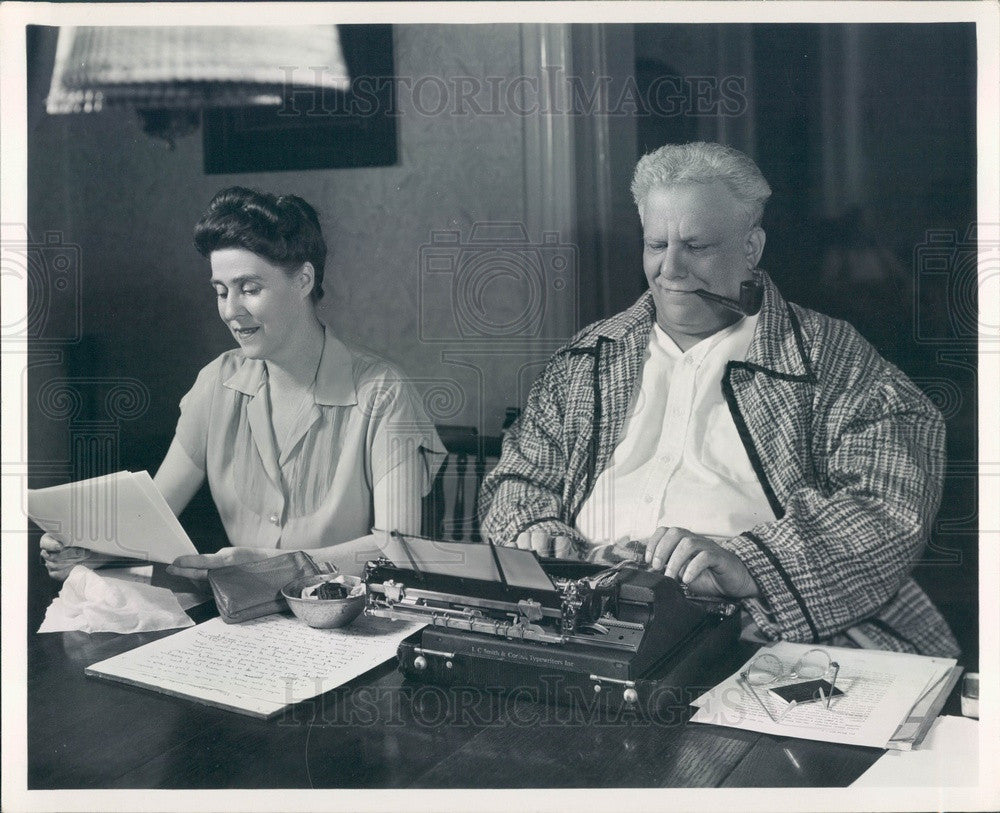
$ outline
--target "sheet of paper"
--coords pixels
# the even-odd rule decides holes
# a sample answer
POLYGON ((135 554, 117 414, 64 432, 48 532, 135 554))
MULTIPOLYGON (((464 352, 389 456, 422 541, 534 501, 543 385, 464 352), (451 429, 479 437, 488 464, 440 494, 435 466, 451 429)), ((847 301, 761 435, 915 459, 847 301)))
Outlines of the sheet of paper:
MULTIPOLYGON (((404 537, 382 534, 377 536, 379 545, 386 556, 398 566, 436 574, 476 579, 494 582, 500 581, 496 560, 488 544, 454 543, 409 536, 404 537)), ((551 591, 555 588, 532 551, 503 547, 498 547, 496 552, 504 571, 504 576, 510 586, 551 591)))
MULTIPOLYGON (((955 660, 870 650, 824 647, 841 666, 836 685, 846 693, 833 699, 828 710, 824 703, 803 704, 791 709, 778 723, 771 719, 754 696, 738 682, 739 674, 747 665, 692 703, 699 708, 691 721, 739 728, 777 735, 884 748, 915 704, 931 684, 938 682, 955 664, 955 660)), ((810 646, 779 641, 766 649, 788 665, 794 664, 810 646)), ((757 687, 756 695, 778 718, 786 705, 772 697, 765 689, 757 687)))
POLYGON ((452 543, 409 536, 387 535, 383 539, 381 546, 387 558, 399 567, 437 574, 493 581, 497 580, 497 570, 488 546, 462 543, 452 543))
POLYGON ((146 497, 148 501, 158 512, 164 526, 172 529, 175 536, 183 545, 184 541, 190 542, 189 537, 157 488, 152 478, 147 471, 143 470, 132 474, 132 481, 146 497))
POLYGON ((533 551, 507 547, 498 547, 496 551, 504 571, 504 575, 509 585, 524 588, 554 592, 555 588, 550 578, 545 572, 533 551))
POLYGON ((424 625, 362 616, 346 628, 326 630, 313 629, 292 616, 274 615, 231 626, 217 618, 88 667, 86 674, 107 677, 265 718, 279 712, 286 706, 325 693, 394 657, 400 641, 424 625))
POLYGON ((178 556, 198 552, 146 472, 119 472, 115 474, 43 489, 28 490, 28 515, 40 527, 56 536, 66 544, 116 556, 169 564, 178 556))
POLYGON ((918 749, 910 751, 888 751, 867 771, 853 783, 852 787, 928 787, 935 788, 968 785, 979 785, 979 724, 977 720, 961 717, 937 717, 923 743, 918 749))
POLYGON ((961 676, 963 669, 957 666, 944 674, 942 678, 930 686, 910 711, 909 716, 904 719, 888 744, 892 749, 908 750, 920 746, 930 727, 938 716, 950 693, 961 676))

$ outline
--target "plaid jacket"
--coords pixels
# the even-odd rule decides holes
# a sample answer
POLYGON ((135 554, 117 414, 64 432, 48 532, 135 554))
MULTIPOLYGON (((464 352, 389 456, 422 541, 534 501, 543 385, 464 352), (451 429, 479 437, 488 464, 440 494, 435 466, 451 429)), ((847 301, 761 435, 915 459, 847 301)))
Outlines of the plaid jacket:
MULTIPOLYGON (((958 646, 944 619, 909 574, 925 543, 940 501, 944 461, 944 424, 935 407, 898 369, 885 360, 848 324, 785 302, 767 276, 760 275, 766 289, 761 314, 745 362, 729 361, 721 385, 738 431, 776 518, 722 544, 741 558, 760 588, 760 598, 742 602, 764 635, 772 639, 839 644, 851 641, 881 648, 940 655, 957 655, 958 646)), ((532 389, 523 415, 505 437, 500 462, 483 484, 480 503, 483 531, 498 543, 510 544, 528 528, 571 536, 581 557, 593 555, 592 546, 573 529, 576 516, 619 441, 633 390, 638 381, 655 312, 649 291, 630 309, 586 328, 554 354, 532 389)))

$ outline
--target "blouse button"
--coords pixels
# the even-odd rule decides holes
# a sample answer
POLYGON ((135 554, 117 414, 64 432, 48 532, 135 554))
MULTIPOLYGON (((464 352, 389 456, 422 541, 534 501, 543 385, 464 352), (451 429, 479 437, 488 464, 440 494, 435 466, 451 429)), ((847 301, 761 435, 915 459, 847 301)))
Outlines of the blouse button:
POLYGON ((277 525, 279 522, 279 518, 278 514, 273 514, 269 516, 269 521, 273 524, 277 525))

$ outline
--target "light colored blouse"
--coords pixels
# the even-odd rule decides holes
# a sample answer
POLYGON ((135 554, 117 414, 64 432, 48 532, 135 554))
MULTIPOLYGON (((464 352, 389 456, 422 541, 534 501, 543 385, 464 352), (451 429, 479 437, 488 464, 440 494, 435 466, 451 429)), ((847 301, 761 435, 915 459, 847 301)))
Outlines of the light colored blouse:
POLYGON ((279 455, 272 428, 267 369, 263 360, 246 359, 238 349, 226 352, 201 370, 192 389, 181 400, 176 436, 193 462, 206 472, 214 500, 232 546, 312 550, 368 535, 374 523, 373 496, 375 487, 391 470, 414 455, 419 455, 420 494, 426 494, 446 452, 413 387, 392 364, 368 352, 348 348, 326 328, 320 364, 312 387, 313 403, 301 411, 279 455))

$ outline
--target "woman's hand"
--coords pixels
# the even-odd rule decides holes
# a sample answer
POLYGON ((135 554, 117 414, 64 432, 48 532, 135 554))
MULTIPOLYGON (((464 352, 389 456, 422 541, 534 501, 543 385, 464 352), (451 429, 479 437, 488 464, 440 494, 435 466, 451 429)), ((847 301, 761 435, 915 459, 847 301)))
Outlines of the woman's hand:
POLYGON ((117 558, 81 548, 68 548, 58 539, 51 534, 45 533, 40 540, 41 557, 50 577, 63 582, 75 566, 82 565, 92 568, 98 567, 117 558))
POLYGON ((204 580, 208 578, 208 571, 227 566, 259 561, 286 551, 270 550, 245 547, 226 547, 213 554, 188 555, 180 556, 167 568, 167 572, 173 575, 198 580, 204 580))

